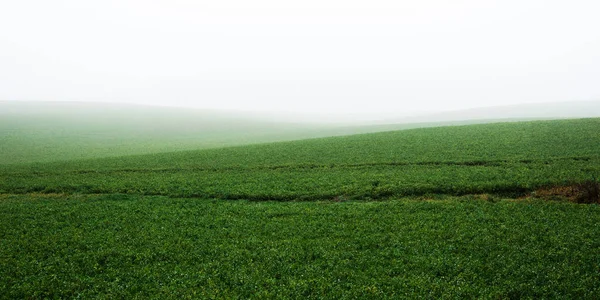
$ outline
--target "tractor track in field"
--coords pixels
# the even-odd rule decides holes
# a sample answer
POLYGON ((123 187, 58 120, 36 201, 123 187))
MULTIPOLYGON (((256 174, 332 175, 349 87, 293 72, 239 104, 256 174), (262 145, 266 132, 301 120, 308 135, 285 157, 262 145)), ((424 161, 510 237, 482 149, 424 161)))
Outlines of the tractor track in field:
POLYGON ((161 168, 120 168, 100 170, 62 170, 47 171, 11 172, 4 173, 15 176, 24 175, 29 176, 34 175, 39 176, 55 174, 105 174, 128 173, 166 173, 189 172, 214 172, 270 170, 299 170, 322 169, 338 169, 361 168, 384 167, 423 166, 453 166, 476 167, 497 167, 509 164, 521 164, 525 165, 532 164, 550 164, 563 161, 590 161, 599 157, 585 156, 576 156, 574 157, 561 157, 538 159, 500 160, 481 160, 459 161, 433 161, 411 162, 380 162, 354 163, 337 164, 333 163, 327 164, 288 164, 256 166, 245 166, 241 165, 237 166, 209 167, 204 166, 179 168, 181 167, 161 168))

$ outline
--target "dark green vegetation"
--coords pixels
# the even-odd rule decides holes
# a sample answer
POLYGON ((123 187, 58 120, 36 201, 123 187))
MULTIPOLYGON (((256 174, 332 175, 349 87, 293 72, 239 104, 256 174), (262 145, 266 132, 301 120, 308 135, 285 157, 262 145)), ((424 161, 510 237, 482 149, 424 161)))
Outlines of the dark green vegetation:
POLYGON ((565 201, 513 200, 530 193, 544 198, 564 195, 588 186, 591 178, 600 174, 600 119, 580 119, 430 128, 225 148, 86 160, 0 165, 0 298, 286 298, 326 297, 331 298, 594 298, 600 293, 600 205, 579 205, 565 201))
POLYGON ((7 193, 123 193, 145 195, 230 199, 269 200, 378 199, 435 194, 459 195, 488 193, 514 197, 523 195, 540 187, 572 184, 584 181, 600 173, 600 119, 525 122, 431 128, 236 147, 220 149, 44 164, 0 166, 0 191, 7 193))
POLYGON ((181 199, 119 195, 77 196, 41 195, 6 195, 0 197, 0 289, 3 298, 181 298, 227 298, 306 297, 414 298, 418 296, 432 298, 549 298, 592 299, 600 293, 600 206, 557 202, 506 201, 492 202, 467 198, 448 198, 431 201, 413 200, 394 200, 383 202, 259 202, 181 199))

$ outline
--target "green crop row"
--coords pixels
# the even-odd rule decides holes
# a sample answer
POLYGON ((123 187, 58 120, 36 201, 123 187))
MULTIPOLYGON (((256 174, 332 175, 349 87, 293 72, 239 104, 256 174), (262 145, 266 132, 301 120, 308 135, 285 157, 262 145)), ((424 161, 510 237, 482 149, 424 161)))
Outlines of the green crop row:
POLYGON ((331 199, 339 196, 351 199, 378 199, 429 194, 450 194, 457 195, 487 193, 517 196, 544 186, 563 185, 584 181, 590 178, 590 174, 600 173, 600 157, 589 160, 561 160, 537 163, 504 163, 490 166, 480 165, 388 165, 340 167, 334 166, 304 168, 248 169, 242 168, 207 170, 117 170, 101 172, 16 173, 2 176, 0 190, 11 193, 84 193, 101 194, 122 193, 146 195, 162 195, 176 197, 187 197, 262 200, 306 200, 331 199))

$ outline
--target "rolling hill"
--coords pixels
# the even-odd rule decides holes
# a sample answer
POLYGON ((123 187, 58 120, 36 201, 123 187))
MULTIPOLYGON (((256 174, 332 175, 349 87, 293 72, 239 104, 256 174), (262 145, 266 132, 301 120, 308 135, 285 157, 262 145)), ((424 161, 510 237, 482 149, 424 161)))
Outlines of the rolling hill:
POLYGON ((529 105, 499 108, 492 108, 381 120, 354 122, 321 116, 314 116, 287 114, 260 114, 245 112, 215 111, 184 108, 98 103, 0 101, 0 164, 12 164, 94 158, 225 147, 230 146, 353 134, 450 125, 515 121, 539 118, 547 119, 590 116, 600 116, 597 102, 582 102, 573 104, 529 105))
POLYGON ((489 193, 519 196, 541 187, 570 184, 584 181, 600 174, 600 158, 598 150, 600 143, 600 118, 586 119, 501 123, 414 129, 223 148, 49 163, 0 166, 0 190, 9 193, 41 192, 46 193, 124 193, 206 198, 268 200, 313 200, 338 198, 375 199, 432 194, 450 194, 455 195, 489 193))

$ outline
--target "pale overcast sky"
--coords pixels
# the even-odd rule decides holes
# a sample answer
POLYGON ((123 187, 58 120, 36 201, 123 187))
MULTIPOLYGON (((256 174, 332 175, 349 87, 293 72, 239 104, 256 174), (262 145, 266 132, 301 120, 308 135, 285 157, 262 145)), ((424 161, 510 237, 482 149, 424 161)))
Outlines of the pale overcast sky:
POLYGON ((0 0, 0 100, 25 100, 121 102, 227 109, 335 113, 400 113, 526 103, 600 99, 600 0, 452 0, 391 1, 375 0, 313 0, 293 1, 271 0, 101 0, 0 0))

